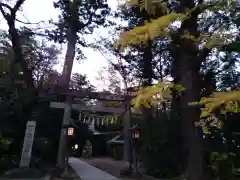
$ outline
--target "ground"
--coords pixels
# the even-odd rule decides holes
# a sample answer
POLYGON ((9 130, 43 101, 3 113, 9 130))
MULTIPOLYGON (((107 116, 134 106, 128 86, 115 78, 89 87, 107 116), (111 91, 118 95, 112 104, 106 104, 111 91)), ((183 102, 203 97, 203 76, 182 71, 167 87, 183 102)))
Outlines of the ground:
MULTIPOLYGON (((126 163, 122 161, 113 160, 113 159, 106 157, 102 157, 100 158, 84 159, 84 161, 97 168, 109 173, 110 174, 114 176, 123 180, 134 180, 134 178, 124 178, 121 176, 120 175, 120 170, 125 169, 128 167, 126 163)), ((145 179, 141 179, 137 178, 137 180, 143 180, 145 179)))

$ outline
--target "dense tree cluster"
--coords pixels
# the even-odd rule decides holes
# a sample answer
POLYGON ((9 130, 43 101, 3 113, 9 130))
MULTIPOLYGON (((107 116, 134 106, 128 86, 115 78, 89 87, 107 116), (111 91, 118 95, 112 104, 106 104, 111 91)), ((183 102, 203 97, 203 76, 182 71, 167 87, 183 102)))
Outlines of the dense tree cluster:
POLYGON ((188 179, 205 179, 209 176, 218 176, 222 178, 229 177, 239 167, 229 154, 239 155, 228 142, 233 141, 237 150, 240 144, 236 140, 239 130, 231 129, 226 120, 238 117, 239 107, 239 91, 226 93, 223 92, 239 89, 239 15, 235 2, 215 1, 208 2, 202 1, 176 1, 130 1, 120 7, 115 15, 127 23, 115 28, 115 35, 104 41, 100 49, 104 49, 121 61, 110 62, 117 72, 131 72, 132 75, 125 73, 123 77, 134 76, 142 86, 148 86, 157 83, 156 80, 171 82, 182 86, 185 90, 179 95, 176 88, 170 89, 169 94, 172 100, 166 102, 160 97, 159 102, 162 110, 157 109, 157 115, 151 112, 157 107, 147 108, 153 99, 149 98, 159 92, 163 97, 165 83, 152 86, 140 91, 138 96, 134 103, 138 108, 141 103, 144 120, 143 132, 147 132, 143 139, 142 154, 143 162, 151 175, 163 177, 169 177, 183 174, 188 179), (191 104, 211 95, 213 96, 200 102, 207 103, 200 117, 200 106, 191 104), (231 163, 229 174, 224 176, 220 173, 222 166, 227 162, 231 163), (224 132, 226 127, 231 135, 227 141, 224 132), (204 136, 202 130, 212 134, 204 136), (218 139, 215 145, 211 139, 218 139), (221 134, 221 138, 214 136, 219 133, 221 134), (233 112, 229 114, 223 113, 227 111, 233 112), (219 148, 219 144, 225 148, 219 148), (157 128, 155 133, 153 127, 157 128), (166 148, 169 151, 163 152, 166 148))

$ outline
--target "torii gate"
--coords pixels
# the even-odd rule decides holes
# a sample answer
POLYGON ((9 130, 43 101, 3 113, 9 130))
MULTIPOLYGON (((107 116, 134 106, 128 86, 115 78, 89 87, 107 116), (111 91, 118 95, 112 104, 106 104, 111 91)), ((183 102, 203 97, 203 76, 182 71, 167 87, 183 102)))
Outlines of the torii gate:
POLYGON ((114 101, 124 102, 129 101, 135 96, 126 94, 125 95, 119 94, 113 94, 109 92, 96 92, 90 91, 87 89, 82 89, 78 91, 76 90, 70 90, 66 92, 64 91, 54 90, 51 92, 44 94, 46 93, 40 93, 40 97, 44 98, 45 99, 54 100, 65 101, 63 100, 67 97, 70 97, 73 101, 79 99, 85 98, 101 100, 114 101))
MULTIPOLYGON (((85 98, 102 100, 113 101, 118 101, 123 103, 124 105, 125 111, 124 115, 125 115, 123 124, 124 128, 124 140, 125 138, 124 145, 124 158, 126 162, 127 160, 131 166, 130 144, 130 140, 129 129, 131 128, 130 117, 131 109, 130 100, 135 96, 127 94, 124 95, 114 94, 107 92, 93 92, 86 89, 83 89, 79 91, 73 90, 64 91, 58 88, 57 89, 53 89, 53 91, 50 96, 51 101, 52 100, 56 100, 65 101, 65 108, 64 106, 65 115, 63 118, 63 123, 62 127, 64 127, 66 123, 67 124, 69 119, 70 119, 71 114, 71 110, 73 102, 75 102, 79 99, 85 98)), ((65 148, 66 141, 65 137, 64 139, 62 135, 60 140, 63 143, 62 148, 65 148)), ((64 133, 66 137, 66 130, 65 132, 62 128, 62 130, 64 133)))

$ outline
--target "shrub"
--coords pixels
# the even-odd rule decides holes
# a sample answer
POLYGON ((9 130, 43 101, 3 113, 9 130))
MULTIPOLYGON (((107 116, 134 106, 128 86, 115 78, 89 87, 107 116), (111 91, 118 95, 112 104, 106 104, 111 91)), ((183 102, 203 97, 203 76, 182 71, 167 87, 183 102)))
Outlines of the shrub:
POLYGON ((140 154, 143 166, 148 174, 152 176, 162 178, 169 178, 179 176, 182 170, 181 167, 181 147, 180 130, 179 125, 180 121, 172 119, 167 119, 169 118, 163 116, 159 116, 159 120, 155 118, 143 120, 140 126, 140 139, 141 143, 140 154))

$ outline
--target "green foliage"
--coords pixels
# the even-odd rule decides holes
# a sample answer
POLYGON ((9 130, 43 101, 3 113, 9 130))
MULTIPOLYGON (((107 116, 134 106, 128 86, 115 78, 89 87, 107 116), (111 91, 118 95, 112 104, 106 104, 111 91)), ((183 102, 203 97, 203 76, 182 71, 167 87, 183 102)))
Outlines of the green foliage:
POLYGON ((211 162, 213 171, 215 175, 216 176, 221 179, 229 179, 232 175, 232 169, 233 171, 232 163, 232 159, 235 158, 236 155, 232 153, 222 152, 223 153, 217 152, 212 152, 211 155, 211 162))
POLYGON ((240 52, 240 41, 236 41, 231 43, 225 48, 229 51, 236 52, 240 52))
POLYGON ((181 166, 183 154, 181 152, 181 140, 179 124, 180 123, 179 119, 168 119, 160 109, 158 117, 154 117, 146 119, 140 122, 140 137, 141 145, 140 154, 142 163, 148 174, 155 177, 164 178, 171 178, 176 177, 180 175, 182 170, 182 164, 181 166))
POLYGON ((11 139, 0 136, 0 173, 6 169, 7 168, 9 168, 10 164, 9 159, 7 155, 7 151, 8 151, 10 144, 11 146, 12 141, 11 139))
POLYGON ((0 149, 4 150, 5 152, 7 150, 12 142, 12 140, 7 138, 5 138, 1 136, 0 137, 0 149))
POLYGON ((89 80, 87 79, 86 75, 84 75, 77 73, 73 73, 72 77, 71 78, 70 85, 71 89, 78 90, 80 90, 84 88, 84 89, 93 90, 94 90, 95 87, 92 85, 91 84, 89 80))
POLYGON ((240 145, 240 135, 239 137, 240 128, 239 113, 227 113, 224 115, 220 114, 216 114, 216 118, 220 121, 223 122, 221 128, 215 126, 211 126, 207 129, 210 133, 204 135, 204 139, 205 149, 208 155, 209 159, 209 166, 213 172, 214 178, 227 179, 234 179, 233 176, 235 176, 235 170, 240 168, 240 153, 239 149, 240 145))
MULTIPOLYGON (((42 39, 42 41, 37 40, 32 30, 24 27, 19 30, 19 36, 22 49, 23 53, 23 58, 28 64, 29 68, 31 68, 33 77, 35 81, 35 84, 39 84, 41 80, 45 78, 47 74, 51 72, 56 64, 58 64, 58 57, 60 50, 54 45, 48 45, 46 39, 42 39)), ((1 64, 0 71, 10 75, 14 77, 15 74, 17 77, 22 70, 19 65, 15 65, 13 70, 12 64, 14 60, 14 52, 12 47, 10 43, 10 38, 4 30, 0 34, 0 51, 1 49, 0 58, 0 62, 1 64)))
POLYGON ((68 1, 62 0, 58 0, 54 2, 54 7, 60 11, 59 18, 57 22, 52 22, 56 28, 50 31, 46 29, 46 31, 51 39, 61 44, 67 41, 68 34, 70 30, 77 42, 78 47, 75 49, 78 54, 77 59, 80 60, 86 57, 84 55, 81 48, 84 47, 88 47, 89 45, 85 36, 86 35, 93 33, 94 29, 100 26, 107 26, 108 23, 106 19, 110 12, 110 8, 105 0, 91 1, 82 1, 76 0, 68 1))

